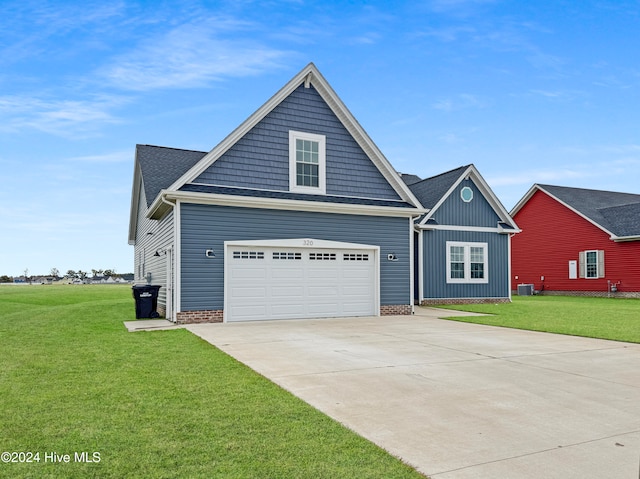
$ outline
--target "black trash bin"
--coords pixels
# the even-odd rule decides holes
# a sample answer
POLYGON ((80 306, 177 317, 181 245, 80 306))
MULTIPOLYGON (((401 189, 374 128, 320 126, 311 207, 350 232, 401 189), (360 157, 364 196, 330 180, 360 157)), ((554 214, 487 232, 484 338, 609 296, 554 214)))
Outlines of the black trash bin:
POLYGON ((158 318, 157 305, 158 293, 161 286, 157 285, 135 285, 132 287, 136 308, 136 319, 145 318, 158 318))

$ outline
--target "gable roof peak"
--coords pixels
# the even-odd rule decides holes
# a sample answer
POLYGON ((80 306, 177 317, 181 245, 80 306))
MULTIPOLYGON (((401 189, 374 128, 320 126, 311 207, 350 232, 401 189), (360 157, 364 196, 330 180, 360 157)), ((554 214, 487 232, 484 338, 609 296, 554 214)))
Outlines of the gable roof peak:
POLYGON ((310 62, 266 102, 191 168, 173 182, 165 191, 177 191, 186 184, 193 181, 216 161, 269 113, 281 103, 301 85, 308 87, 312 85, 343 125, 399 196, 406 202, 417 208, 421 208, 421 204, 358 122, 322 75, 314 63, 310 62))
POLYGON ((611 191, 541 184, 535 183, 512 210, 511 214, 516 215, 538 190, 542 192, 610 235, 611 239, 616 241, 637 240, 640 236, 640 194, 624 193, 611 191))

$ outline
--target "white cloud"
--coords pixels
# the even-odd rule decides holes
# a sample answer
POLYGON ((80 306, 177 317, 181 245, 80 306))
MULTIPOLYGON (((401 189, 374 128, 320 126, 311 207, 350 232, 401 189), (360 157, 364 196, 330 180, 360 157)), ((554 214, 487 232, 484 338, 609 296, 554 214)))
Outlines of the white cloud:
MULTIPOLYGON (((216 37, 216 32, 220 32, 221 28, 211 20, 202 25, 186 24, 173 29, 163 36, 146 39, 133 51, 117 58, 112 64, 99 72, 112 84, 122 89, 141 91, 169 88, 183 88, 202 87, 213 81, 228 77, 237 77, 257 74, 266 69, 273 68, 287 53, 281 50, 273 49, 245 40, 223 39, 216 37)), ((241 24, 232 22, 226 24, 223 29, 229 29, 241 24)))
POLYGON ((124 151, 118 151, 104 154, 94 155, 81 156, 70 158, 69 157, 69 161, 74 161, 88 163, 110 163, 131 162, 132 158, 132 152, 128 150, 124 151))
POLYGON ((568 180, 593 176, 593 172, 589 171, 589 168, 584 167, 580 168, 559 168, 555 169, 535 169, 516 171, 512 173, 501 175, 487 175, 487 181, 492 186, 531 185, 535 183, 557 183, 562 184, 568 180), (582 168, 586 168, 585 172, 582 168))
POLYGON ((117 118, 112 115, 112 110, 128 101, 122 97, 108 96, 98 97, 91 100, 70 100, 46 99, 29 96, 13 95, 0 97, 0 131, 13 132, 27 128, 67 137, 90 134, 98 125, 120 122, 117 118))
POLYGON ((484 108, 488 106, 488 102, 477 95, 469 94, 460 94, 452 98, 442 99, 435 102, 432 106, 434 109, 449 112, 457 111, 472 108, 484 108))

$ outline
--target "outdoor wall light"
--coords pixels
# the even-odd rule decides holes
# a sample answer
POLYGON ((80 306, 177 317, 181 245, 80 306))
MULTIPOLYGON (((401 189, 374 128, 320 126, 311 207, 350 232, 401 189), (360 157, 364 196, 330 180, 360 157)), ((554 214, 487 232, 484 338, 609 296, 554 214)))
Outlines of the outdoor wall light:
POLYGON ((212 249, 209 249, 205 250, 205 256, 208 258, 215 258, 216 256, 213 250, 212 249))
POLYGON ((153 256, 155 257, 159 257, 161 254, 165 254, 167 253, 167 249, 162 249, 160 250, 156 250, 153 256))
POLYGON ((394 253, 390 253, 392 254, 388 254, 387 257, 388 261, 398 261, 397 255, 394 253))

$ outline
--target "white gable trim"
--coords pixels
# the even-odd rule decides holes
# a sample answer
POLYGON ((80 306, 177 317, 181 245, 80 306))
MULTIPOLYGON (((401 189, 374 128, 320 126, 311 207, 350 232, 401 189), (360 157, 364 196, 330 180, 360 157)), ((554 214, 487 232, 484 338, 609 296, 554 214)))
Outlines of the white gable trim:
POLYGON ((629 237, 625 238, 619 237, 614 234, 595 221, 580 212, 568 204, 564 202, 546 190, 538 184, 534 184, 525 195, 512 210, 514 215, 529 201, 535 192, 539 190, 565 207, 590 223, 610 236, 610 239, 614 241, 626 241, 633 240, 634 237, 629 237))
POLYGON ((184 185, 193 181, 216 161, 270 112, 292 93, 300 84, 305 83, 305 87, 311 83, 352 136, 396 192, 402 199, 420 209, 420 203, 403 181, 382 153, 372 141, 314 65, 310 63, 264 104, 189 170, 169 187, 166 191, 177 191, 184 185))
POLYGON ((138 220, 138 213, 140 197, 140 194, 142 190, 142 182, 140 170, 140 167, 137 160, 137 151, 136 154, 136 159, 134 162, 134 172, 133 179, 131 203, 129 229, 128 244, 135 245, 138 220))
POLYGON ((517 226, 515 222, 491 189, 479 172, 476 167, 472 164, 465 170, 451 187, 440 199, 437 203, 423 218, 419 224, 422 228, 433 216, 438 209, 457 188, 463 180, 470 178, 502 221, 513 228, 513 233, 517 233, 521 231, 517 226))

